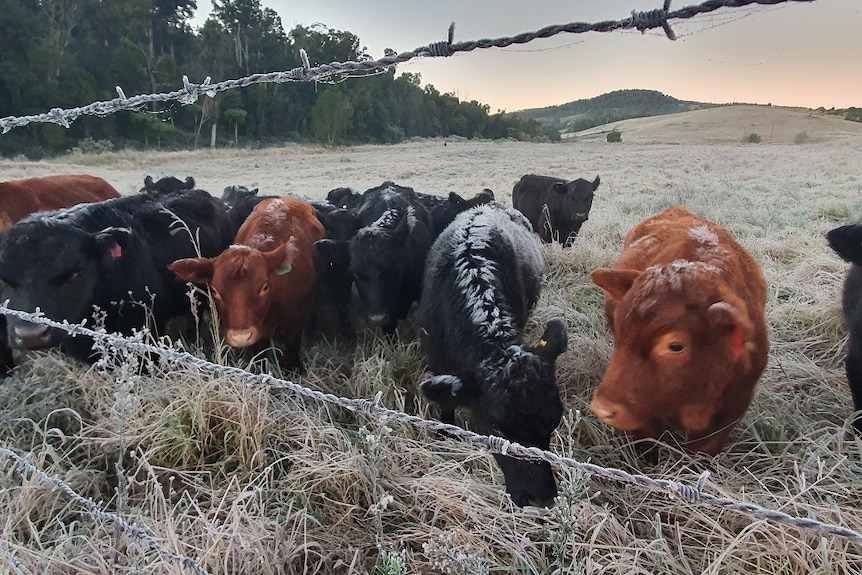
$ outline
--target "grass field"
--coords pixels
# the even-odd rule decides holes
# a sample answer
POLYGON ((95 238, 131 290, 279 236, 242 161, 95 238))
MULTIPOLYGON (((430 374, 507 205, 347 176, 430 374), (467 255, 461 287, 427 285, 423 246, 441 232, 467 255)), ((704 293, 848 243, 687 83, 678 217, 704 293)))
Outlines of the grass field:
MULTIPOLYGON (((862 222, 862 137, 822 138, 799 144, 742 144, 746 126, 736 126, 737 144, 627 142, 611 145, 599 139, 554 144, 436 141, 332 150, 306 147, 66 157, 50 162, 0 161, 0 179, 82 171, 104 176, 126 194, 138 190, 145 175, 195 176, 198 186, 217 194, 229 183, 260 187, 263 193, 302 193, 319 199, 338 185, 364 190, 389 179, 423 192, 471 195, 487 186, 509 205, 513 182, 528 172, 602 179, 590 218, 572 248, 544 247, 547 269, 542 298, 530 322, 526 339, 533 340, 550 317, 563 317, 570 334, 569 350, 558 359, 558 378, 567 412, 552 441, 552 452, 604 466, 694 485, 703 471, 711 472, 706 492, 862 531, 862 441, 850 432, 851 401, 842 366, 846 334, 840 315, 840 288, 847 267, 826 245, 824 233, 842 223, 862 222), (602 293, 589 280, 590 270, 614 262, 626 232, 640 220, 672 204, 681 204, 729 228, 762 264, 769 287, 767 314, 772 352, 753 403, 722 454, 708 459, 663 444, 652 457, 639 456, 630 439, 599 422, 589 411, 589 400, 610 358, 614 344, 602 317, 602 293)), ((152 533, 169 551, 194 558, 210 573, 398 573, 862 574, 862 545, 683 501, 632 486, 557 468, 561 496, 553 509, 516 508, 507 500, 501 474, 490 454, 402 423, 382 421, 228 377, 166 366, 144 377, 127 370, 75 364, 56 352, 27 353, 14 376, 0 384, 0 446, 25 455, 38 467, 152 533)), ((0 572, 18 572, 4 556, 13 556, 32 573, 180 573, 183 569, 148 550, 146 545, 93 518, 61 492, 21 476, 11 463, 0 464, 0 572)), ((413 323, 406 322, 393 343, 364 330, 354 342, 310 336, 304 349, 309 374, 296 381, 309 388, 352 398, 380 398, 383 406, 430 418, 437 414, 416 392, 426 367, 413 323)))

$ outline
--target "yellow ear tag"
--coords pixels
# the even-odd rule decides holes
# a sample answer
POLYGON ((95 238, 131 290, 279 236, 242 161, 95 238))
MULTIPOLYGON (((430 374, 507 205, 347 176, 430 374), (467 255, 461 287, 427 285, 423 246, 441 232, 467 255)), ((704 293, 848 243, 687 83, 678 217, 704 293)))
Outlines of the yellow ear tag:
POLYGON ((538 349, 544 348, 548 343, 546 340, 542 339, 534 346, 534 347, 538 349))
POLYGON ((288 273, 292 270, 292 266, 289 262, 276 271, 277 275, 284 275, 288 273))
POLYGON ((453 397, 457 397, 457 392, 453 389, 452 391, 451 389, 451 394, 453 397))

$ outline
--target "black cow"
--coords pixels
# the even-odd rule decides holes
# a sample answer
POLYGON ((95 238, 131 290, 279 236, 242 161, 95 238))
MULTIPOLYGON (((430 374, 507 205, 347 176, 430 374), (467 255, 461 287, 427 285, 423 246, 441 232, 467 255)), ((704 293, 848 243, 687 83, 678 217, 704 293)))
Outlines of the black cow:
POLYGON ((318 207, 317 214, 327 233, 327 238, 316 242, 315 246, 318 253, 318 294, 321 300, 331 302, 338 314, 342 332, 347 333, 352 332, 349 314, 350 303, 352 298, 353 279, 350 270, 349 240, 356 234, 360 227, 359 221, 354 214, 345 209, 336 209, 325 212, 318 207))
POLYGON ((452 192, 446 197, 427 194, 417 193, 419 199, 429 212, 433 222, 434 230, 433 234, 435 238, 453 221, 458 214, 471 208, 488 203, 495 199, 493 191, 486 188, 467 201, 456 193, 452 192))
MULTIPOLYGON (((845 361, 845 370, 851 393, 855 412, 862 412, 862 224, 840 226, 826 233, 829 246, 842 258, 852 264, 847 273, 843 287, 842 300, 842 312, 849 331, 849 336, 845 361)), ((862 435, 862 416, 857 415, 853 423, 855 429, 862 435)))
POLYGON ((546 176, 529 174, 522 177, 513 187, 513 206, 524 214, 531 223, 534 230, 545 243, 559 242, 566 246, 570 245, 589 216, 594 194, 600 183, 599 175, 591 182, 581 178, 567 182, 562 179, 546 176))
POLYGON ((224 188, 221 199, 224 204, 235 232, 240 228, 254 209, 256 205, 267 199, 271 199, 279 196, 269 195, 260 196, 258 188, 250 189, 242 185, 232 185, 224 188))
POLYGON ((362 205, 355 214, 361 227, 349 242, 349 269, 356 285, 361 308, 369 324, 381 326, 386 334, 394 333, 397 321, 406 317, 413 302, 420 298, 425 258, 433 240, 433 224, 430 216, 413 189, 386 182, 380 186, 367 190, 363 195, 362 205))
MULTIPOLYGON (((548 322, 541 340, 533 346, 524 346, 522 334, 530 312, 538 300, 544 267, 539 245, 527 220, 518 212, 494 202, 458 215, 434 243, 428 255, 419 315, 423 344, 433 376, 419 384, 424 395, 441 408, 441 421, 452 424, 456 407, 470 408, 480 432, 501 436, 524 445, 548 449, 552 434, 564 412, 555 377, 555 360, 567 347, 567 331, 561 320, 555 319, 548 322)), ((549 463, 528 462, 497 454, 495 458, 503 471, 508 492, 517 505, 549 505, 558 492, 549 463)))
POLYGON ((155 182, 151 176, 147 175, 144 180, 144 187, 140 189, 140 193, 159 194, 178 192, 185 190, 191 190, 195 188, 195 180, 189 175, 184 182, 175 177, 171 176, 162 177, 155 182))
MULTIPOLYGON (((158 331, 163 331, 167 319, 190 312, 186 285, 178 282, 166 266, 178 259, 197 256, 216 257, 233 240, 232 229, 222 203, 204 191, 192 190, 164 194, 141 194, 30 216, 0 235, 0 279, 4 283, 0 299, 9 299, 11 308, 32 311, 38 308, 49 318, 77 323, 92 317, 95 311, 104 316, 104 326, 109 331, 127 334, 146 325, 149 315, 158 331)), ((92 341, 80 336, 73 338, 64 332, 9 317, 7 324, 8 343, 15 348, 24 349, 59 345, 72 356, 84 361, 93 359, 92 341)))

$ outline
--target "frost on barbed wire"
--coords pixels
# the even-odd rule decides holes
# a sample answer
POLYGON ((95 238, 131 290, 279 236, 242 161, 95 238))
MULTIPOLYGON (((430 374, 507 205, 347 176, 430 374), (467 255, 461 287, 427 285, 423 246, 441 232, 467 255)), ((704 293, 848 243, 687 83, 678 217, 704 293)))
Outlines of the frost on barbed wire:
POLYGON ((311 82, 330 82, 354 74, 373 74, 417 58, 428 57, 448 57, 460 52, 469 52, 477 49, 502 48, 517 44, 525 44, 538 39, 546 39, 562 33, 610 32, 620 30, 637 30, 641 32, 661 28, 669 39, 675 41, 676 37, 668 21, 692 18, 724 7, 737 8, 752 5, 775 5, 788 2, 812 2, 816 0, 707 0, 701 4, 670 11, 671 0, 664 0, 663 8, 646 11, 632 11, 628 18, 593 23, 577 22, 548 26, 536 31, 523 33, 513 36, 454 43, 454 22, 449 28, 447 40, 418 47, 413 50, 375 60, 336 62, 312 67, 304 50, 300 50, 302 66, 286 71, 254 74, 243 78, 213 83, 208 75, 201 84, 192 83, 187 76, 182 76, 183 88, 171 92, 139 95, 128 98, 120 86, 115 87, 118 97, 112 100, 95 102, 85 106, 70 109, 54 108, 44 114, 0 117, 0 129, 4 135, 13 128, 35 123, 54 123, 67 128, 81 115, 104 116, 122 110, 139 110, 146 103, 177 101, 184 105, 195 103, 202 95, 212 98, 219 92, 262 83, 311 82))
MULTIPOLYGON (((467 442, 491 452, 534 461, 545 461, 558 468, 575 469, 592 476, 616 482, 634 484, 644 489, 661 492, 671 497, 693 505, 701 505, 734 511, 760 519, 846 539, 862 545, 862 534, 846 527, 821 522, 812 518, 800 518, 781 511, 765 508, 753 503, 740 502, 729 498, 715 496, 705 492, 710 476, 709 472, 703 472, 694 486, 674 481, 629 473, 622 470, 579 461, 534 447, 526 447, 497 436, 480 435, 457 426, 423 418, 383 407, 380 403, 381 393, 373 399, 353 399, 313 390, 267 374, 252 374, 240 368, 212 363, 188 353, 86 328, 83 324, 71 324, 67 321, 59 322, 47 318, 41 313, 31 313, 8 308, 8 300, 0 304, 0 314, 13 316, 27 321, 61 329, 71 334, 84 336, 143 354, 156 354, 170 362, 192 367, 204 372, 242 378, 248 387, 261 386, 273 389, 284 389, 301 396, 347 409, 355 413, 362 413, 373 417, 380 428, 377 434, 367 434, 366 440, 372 443, 388 435, 389 422, 402 422, 437 433, 442 436, 467 442)), ((0 452, 12 453, 0 446, 0 452)))

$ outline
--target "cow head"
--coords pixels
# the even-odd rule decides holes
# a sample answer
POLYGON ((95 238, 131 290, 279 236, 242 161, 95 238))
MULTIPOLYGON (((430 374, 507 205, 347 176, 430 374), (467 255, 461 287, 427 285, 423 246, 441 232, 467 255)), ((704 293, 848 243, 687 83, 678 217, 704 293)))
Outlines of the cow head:
POLYGON ((266 253, 246 246, 233 245, 216 258, 190 258, 178 260, 168 267, 179 279, 193 283, 210 285, 228 345, 239 348, 251 346, 262 340, 273 337, 267 319, 282 277, 290 273, 293 264, 299 253, 294 237, 266 253))
POLYGON ((357 289, 360 305, 367 320, 370 324, 382 327, 387 332, 391 334, 402 311, 397 308, 397 302, 403 301, 402 286, 403 265, 401 255, 410 230, 415 224, 415 217, 410 213, 403 214, 401 209, 390 208, 375 223, 359 230, 349 243, 349 268, 357 289))
POLYGON ((324 226, 328 239, 343 242, 347 241, 356 234, 360 227, 360 223, 355 214, 345 209, 336 209, 326 213, 317 212, 318 219, 324 226))
POLYGON ((558 182, 551 187, 553 193, 548 193, 545 198, 549 213, 545 216, 550 220, 551 228, 559 234, 559 240, 566 245, 570 244, 573 238, 577 236, 582 225, 588 219, 595 191, 601 182, 598 175, 593 182, 580 178, 567 182, 558 182))
POLYGON ((743 301, 725 286, 719 270, 708 264, 679 260, 663 267, 655 266, 645 271, 601 268, 592 272, 592 281, 606 293, 606 312, 616 339, 616 347, 605 376, 593 396, 591 410, 605 423, 641 438, 656 438, 668 430, 682 431, 699 452, 718 453, 730 428, 748 407, 753 387, 741 389, 738 382, 753 370, 763 370, 755 365, 758 347, 754 326, 743 301))
POLYGON ((348 187, 342 187, 331 190, 328 194, 326 198, 328 202, 340 208, 352 211, 356 211, 361 205, 363 201, 362 194, 356 190, 348 187))
MULTIPOLYGON (((6 232, 0 242, 0 278, 3 284, 1 298, 9 300, 11 308, 31 312, 38 309, 51 319, 79 323, 93 315, 92 303, 100 274, 130 273, 121 266, 133 238, 133 232, 128 228, 110 227, 96 233, 90 233, 71 227, 46 233, 37 221, 20 225, 6 232)), ((28 349, 55 346, 67 336, 64 331, 10 317, 7 322, 7 334, 9 345, 14 348, 28 349)), ((147 302, 145 294, 138 293, 129 298, 147 302)), ((137 313, 133 308, 127 313, 137 313)))
MULTIPOLYGON (((548 450, 553 432, 559 423, 564 411, 556 381, 555 360, 567 347, 568 340, 565 325, 558 319, 549 321, 539 342, 531 346, 512 346, 499 358, 489 359, 474 370, 461 376, 449 375, 438 375, 424 381, 419 385, 425 397, 439 405, 444 413, 453 411, 457 407, 470 407, 477 420, 477 428, 484 432, 500 436, 525 446, 533 446, 548 450)), ((495 453, 495 458, 503 471, 507 491, 516 505, 550 505, 557 493, 554 477, 549 463, 526 461, 495 453)))
POLYGON ((242 185, 234 184, 224 188, 221 199, 228 209, 236 205, 240 201, 246 198, 252 198, 257 196, 259 192, 259 188, 250 189, 242 185))

